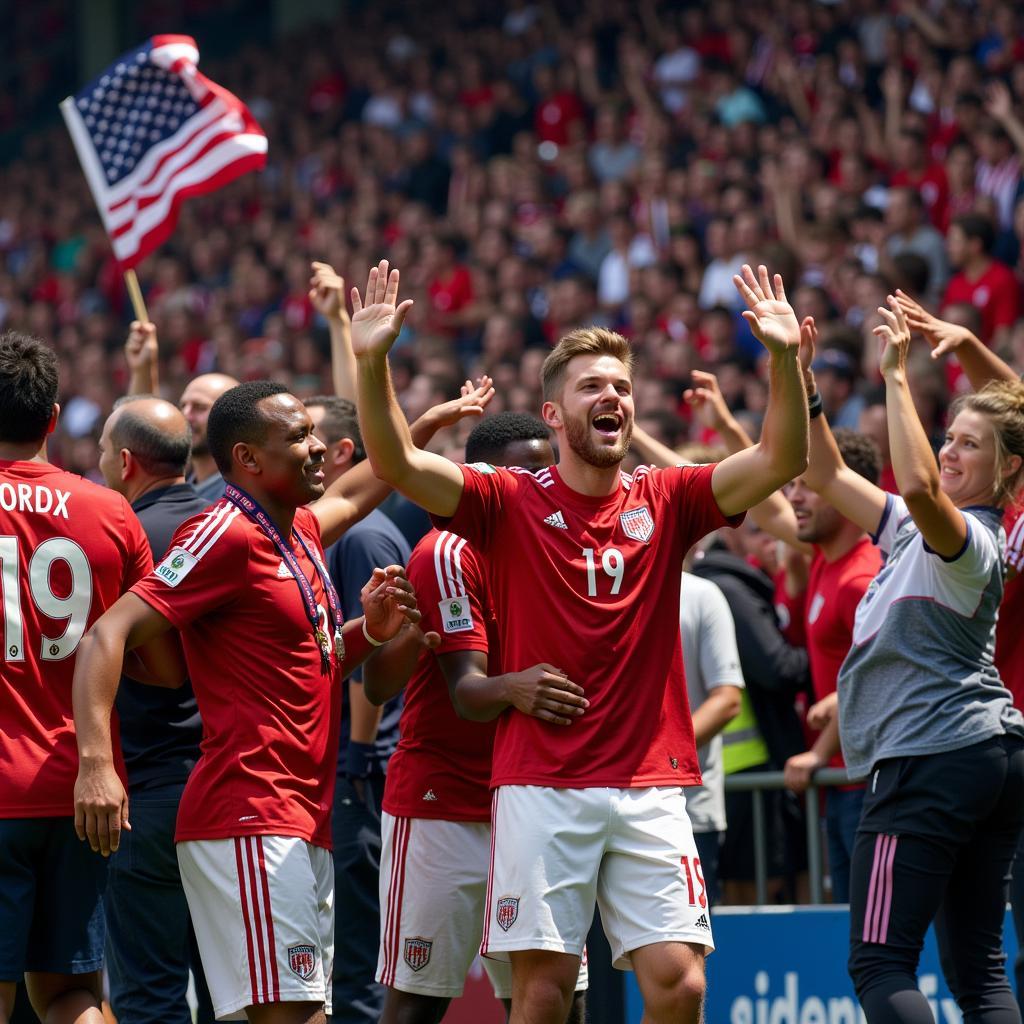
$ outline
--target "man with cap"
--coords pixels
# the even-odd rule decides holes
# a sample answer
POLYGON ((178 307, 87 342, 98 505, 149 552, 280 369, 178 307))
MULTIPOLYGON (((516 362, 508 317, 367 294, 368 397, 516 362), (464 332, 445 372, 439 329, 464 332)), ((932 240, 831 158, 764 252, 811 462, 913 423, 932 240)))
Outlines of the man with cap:
POLYGON ((815 360, 813 366, 822 399, 825 414, 832 425, 856 430, 864 403, 862 396, 856 390, 857 370, 851 355, 840 349, 828 348, 822 351, 815 360))

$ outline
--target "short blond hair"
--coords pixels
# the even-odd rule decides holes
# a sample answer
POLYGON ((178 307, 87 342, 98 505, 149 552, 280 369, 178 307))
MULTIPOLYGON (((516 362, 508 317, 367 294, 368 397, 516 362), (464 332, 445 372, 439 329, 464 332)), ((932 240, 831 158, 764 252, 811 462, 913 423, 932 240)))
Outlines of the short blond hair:
POLYGON ((573 330, 562 338, 544 361, 541 371, 542 394, 545 402, 557 399, 563 387, 568 363, 578 355, 608 355, 620 360, 632 378, 633 355, 630 343, 621 335, 604 327, 593 326, 573 330))
POLYGON ((995 445, 994 498, 997 505, 1004 506, 1013 502, 1024 481, 1024 382, 998 380, 989 382, 980 392, 959 396, 954 402, 951 411, 953 417, 963 410, 976 412, 986 417, 992 425, 995 445), (1004 477, 1003 473, 1011 457, 1016 455, 1022 458, 1021 466, 1013 473, 1004 477))

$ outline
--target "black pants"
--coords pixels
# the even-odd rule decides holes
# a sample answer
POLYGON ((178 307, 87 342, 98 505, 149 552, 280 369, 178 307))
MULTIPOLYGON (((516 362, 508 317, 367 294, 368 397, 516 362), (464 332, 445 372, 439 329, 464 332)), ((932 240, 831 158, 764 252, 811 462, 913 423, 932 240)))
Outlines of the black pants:
POLYGON ((1024 818, 1024 740, 1003 736, 943 754, 880 761, 869 778, 851 865, 851 946, 849 970, 869 1024, 935 1024, 926 999, 917 989, 916 969, 927 928, 934 920, 944 974, 968 1024, 1020 1024, 1021 1018, 1006 975, 1002 933, 1010 870, 1024 818))
POLYGON ((385 780, 382 774, 354 783, 343 776, 337 779, 333 815, 333 833, 335 881, 335 950, 333 970, 333 993, 332 1024, 377 1024, 383 1008, 385 989, 375 981, 380 935, 380 914, 378 884, 381 849, 381 829, 380 808, 385 780))

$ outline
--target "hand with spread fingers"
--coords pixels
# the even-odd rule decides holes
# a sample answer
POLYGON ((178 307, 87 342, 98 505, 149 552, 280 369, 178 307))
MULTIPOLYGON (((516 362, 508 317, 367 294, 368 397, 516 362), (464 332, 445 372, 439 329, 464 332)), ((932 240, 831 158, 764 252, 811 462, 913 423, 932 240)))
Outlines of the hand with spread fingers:
POLYGON ((931 348, 932 359, 938 359, 953 352, 968 339, 971 333, 966 327, 942 320, 930 313, 921 305, 901 290, 897 289, 895 296, 899 308, 902 312, 911 331, 920 333, 931 348))
POLYGON ((484 373, 475 383, 468 379, 461 387, 460 397, 431 408, 424 416, 430 418, 431 426, 436 430, 454 425, 462 419, 481 416, 495 394, 492 379, 484 373))
POLYGON ((370 579, 362 588, 360 598, 364 612, 364 622, 366 630, 376 641, 383 642, 394 638, 406 622, 418 623, 421 617, 412 585, 406 577, 405 569, 397 564, 382 568, 375 568, 370 579))
POLYGON ((775 273, 773 281, 764 265, 759 265, 756 277, 750 265, 744 264, 741 275, 734 275, 733 282, 749 307, 742 314, 755 336, 773 356, 781 355, 790 350, 796 351, 800 344, 800 326, 792 307, 787 300, 781 275, 775 273))
POLYGON ((871 331, 883 343, 879 364, 880 372, 885 376, 894 372, 905 372, 907 356, 910 344, 911 334, 904 314, 895 296, 889 295, 887 299, 888 307, 878 307, 878 312, 884 321, 871 331))
POLYGON ((370 268, 365 294, 361 297, 357 288, 352 289, 351 296, 353 309, 352 324, 352 347, 357 358, 373 355, 386 355, 399 335, 406 316, 413 303, 409 298, 398 304, 399 273, 397 269, 389 271, 388 260, 381 260, 377 267, 370 268))

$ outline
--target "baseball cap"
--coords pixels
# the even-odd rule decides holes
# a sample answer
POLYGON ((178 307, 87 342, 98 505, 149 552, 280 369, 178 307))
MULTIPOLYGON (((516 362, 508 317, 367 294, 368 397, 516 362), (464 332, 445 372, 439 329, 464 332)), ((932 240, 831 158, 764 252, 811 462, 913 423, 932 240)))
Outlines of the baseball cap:
POLYGON ((836 375, 852 381, 856 378, 856 368, 853 360, 847 352, 837 349, 824 349, 812 362, 811 368, 814 372, 833 371, 836 375))

